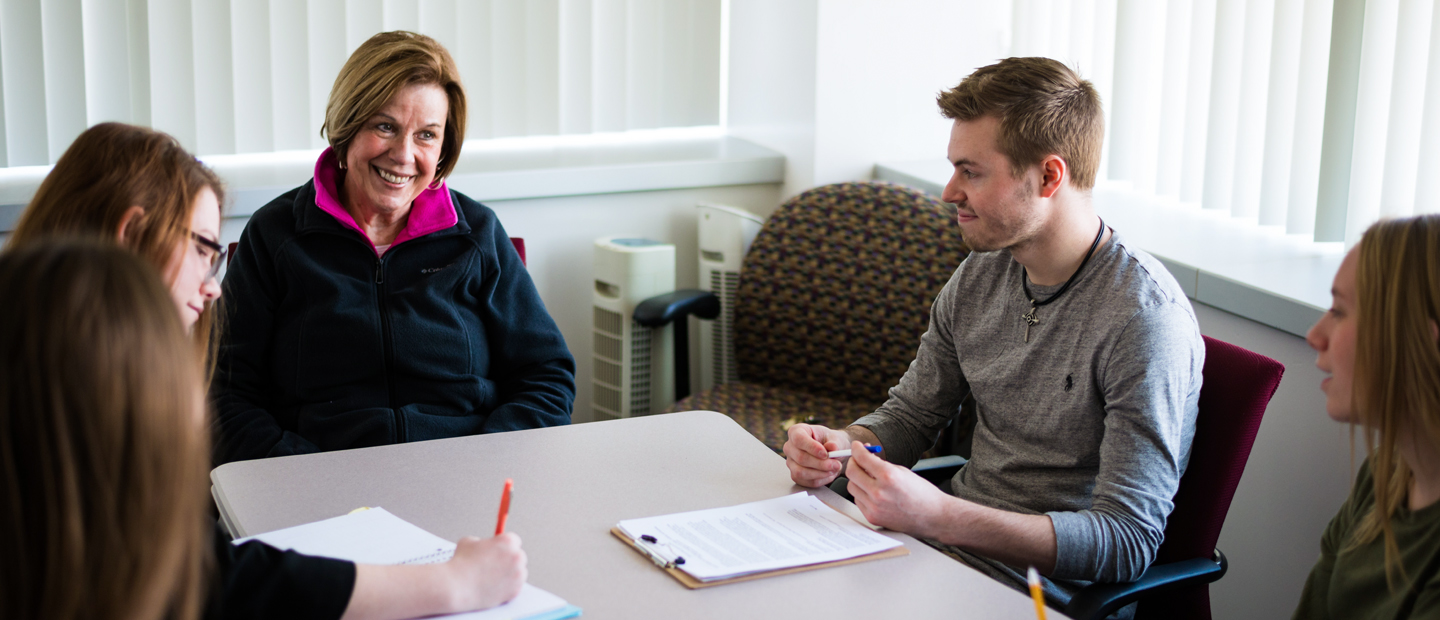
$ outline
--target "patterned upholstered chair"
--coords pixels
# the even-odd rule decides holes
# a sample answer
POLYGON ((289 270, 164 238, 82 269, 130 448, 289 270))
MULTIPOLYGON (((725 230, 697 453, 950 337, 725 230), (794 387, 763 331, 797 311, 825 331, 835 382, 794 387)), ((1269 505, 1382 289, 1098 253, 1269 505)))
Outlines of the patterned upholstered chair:
POLYGON ((735 349, 740 380, 685 398, 671 407, 669 411, 712 410, 726 413, 777 452, 784 444, 787 426, 802 421, 840 428, 880 406, 913 359, 928 323, 930 304, 968 252, 953 216, 953 208, 911 188, 887 183, 841 183, 811 189, 786 202, 765 223, 744 260, 734 309, 735 349))

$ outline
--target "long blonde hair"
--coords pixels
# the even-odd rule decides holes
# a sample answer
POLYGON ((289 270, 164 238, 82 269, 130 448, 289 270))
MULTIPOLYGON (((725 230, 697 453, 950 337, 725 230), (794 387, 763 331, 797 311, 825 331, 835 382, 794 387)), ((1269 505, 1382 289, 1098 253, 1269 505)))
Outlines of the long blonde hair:
POLYGON ((210 561, 206 475, 209 459, 199 368, 169 294, 151 265, 113 243, 69 240, 35 242, 0 254, 0 382, 0 564, 0 617, 62 620, 84 618, 196 618, 203 606, 210 561))
MULTIPOLYGON (((81 133, 56 163, 21 216, 8 244, 13 248, 36 239, 64 235, 117 239, 126 213, 136 205, 145 212, 127 225, 121 244, 141 255, 162 273, 169 269, 177 247, 191 244, 190 225, 197 198, 203 189, 210 189, 224 208, 225 187, 216 174, 193 157, 170 135, 149 128, 113 122, 98 124, 81 133)), ((213 365, 223 310, 219 299, 209 304, 191 329, 194 345, 210 369, 213 365)), ((175 273, 163 273, 167 282, 174 279, 175 273)))
POLYGON ((1364 233, 1359 246, 1356 279, 1358 304, 1352 407, 1364 429, 1374 478, 1374 508, 1362 517, 1349 546, 1366 544, 1383 536, 1387 579, 1393 587, 1395 575, 1405 578, 1391 521, 1406 499, 1413 474, 1401 456, 1397 445, 1404 437, 1440 444, 1440 346, 1433 331, 1440 318, 1440 214, 1376 222, 1364 233))

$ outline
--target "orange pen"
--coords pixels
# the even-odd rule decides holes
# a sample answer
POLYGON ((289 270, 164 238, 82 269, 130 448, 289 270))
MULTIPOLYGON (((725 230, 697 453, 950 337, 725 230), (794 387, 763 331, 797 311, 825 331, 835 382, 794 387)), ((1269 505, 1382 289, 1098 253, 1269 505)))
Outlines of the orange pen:
POLYGON ((495 535, 498 536, 504 533, 505 525, 507 518, 513 486, 513 480, 507 478, 505 482, 500 505, 496 528, 495 535))

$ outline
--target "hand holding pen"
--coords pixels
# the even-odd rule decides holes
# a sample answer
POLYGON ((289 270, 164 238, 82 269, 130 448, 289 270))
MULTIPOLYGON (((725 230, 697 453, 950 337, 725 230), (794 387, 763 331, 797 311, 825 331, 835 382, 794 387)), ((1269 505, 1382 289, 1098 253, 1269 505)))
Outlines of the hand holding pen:
MULTIPOLYGON (((859 427, 850 427, 857 434, 853 438, 849 432, 830 429, 820 425, 796 424, 787 429, 787 441, 782 449, 793 481, 799 485, 812 488, 827 485, 844 473, 845 465, 844 458, 850 456, 850 450, 846 449, 854 438, 866 443, 879 443, 877 439, 866 429, 859 427)), ((880 446, 871 446, 866 449, 873 453, 880 453, 880 446)))
POLYGON ((443 569, 444 577, 415 587, 442 586, 449 595, 451 606, 445 613, 489 608, 510 600, 519 594, 528 577, 527 557, 521 546, 521 537, 504 531, 511 500, 513 480, 506 480, 501 497, 495 536, 487 538, 469 536, 459 539, 452 559, 434 567, 443 569))

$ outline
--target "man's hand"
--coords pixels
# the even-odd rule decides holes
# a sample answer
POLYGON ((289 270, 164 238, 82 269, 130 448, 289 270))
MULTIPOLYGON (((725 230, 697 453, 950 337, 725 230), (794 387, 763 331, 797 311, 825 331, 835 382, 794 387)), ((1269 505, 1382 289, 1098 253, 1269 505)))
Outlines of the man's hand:
POLYGON ((858 441, 851 444, 852 454, 847 473, 849 480, 848 489, 861 512, 871 523, 895 531, 928 538, 938 538, 938 523, 943 520, 945 509, 951 498, 937 487, 907 468, 891 464, 870 453, 858 441))
POLYGON ((487 539, 466 536, 458 542, 454 557, 445 564, 450 570, 452 587, 451 591, 456 598, 452 610, 463 611, 490 608, 509 601, 519 594, 523 585, 527 580, 527 556, 521 548, 520 538, 512 533, 506 533, 487 539))
POLYGON ((840 449, 850 441, 850 437, 843 431, 838 431, 817 425, 795 424, 788 429, 788 439, 782 449, 793 481, 802 486, 813 488, 830 484, 843 472, 843 464, 838 460, 829 458, 827 452, 840 449))

